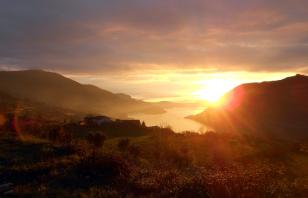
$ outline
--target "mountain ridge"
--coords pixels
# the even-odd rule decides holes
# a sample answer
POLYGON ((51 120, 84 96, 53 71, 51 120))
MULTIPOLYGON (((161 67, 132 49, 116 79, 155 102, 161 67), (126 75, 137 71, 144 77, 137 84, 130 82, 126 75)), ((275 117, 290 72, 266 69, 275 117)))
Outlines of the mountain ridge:
POLYGON ((88 113, 103 114, 114 117, 126 117, 129 113, 136 112, 162 112, 165 110, 154 104, 135 99, 128 95, 120 93, 113 93, 93 85, 85 85, 57 73, 40 70, 22 70, 20 71, 0 71, 0 92, 1 92, 22 100, 26 99, 35 102, 43 103, 48 105, 80 112, 88 113))
POLYGON ((276 81, 269 81, 257 83, 249 83, 240 85, 236 87, 222 97, 221 100, 223 104, 220 106, 211 106, 200 114, 194 116, 190 116, 190 118, 205 124, 213 128, 218 131, 234 131, 244 133, 253 133, 257 135, 272 135, 278 137, 299 138, 304 137, 308 137, 308 102, 308 76, 296 74, 298 75, 289 77, 276 81))

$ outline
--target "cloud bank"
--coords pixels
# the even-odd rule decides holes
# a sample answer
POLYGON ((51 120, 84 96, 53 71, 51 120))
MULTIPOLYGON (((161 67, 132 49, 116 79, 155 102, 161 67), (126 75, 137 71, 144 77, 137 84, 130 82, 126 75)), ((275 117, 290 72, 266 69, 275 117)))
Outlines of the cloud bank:
POLYGON ((307 71, 308 65, 308 0, 253 0, 249 1, 237 0, 130 0, 48 0, 44 1, 38 0, 21 1, 17 0, 2 0, 0 8, 0 69, 24 69, 33 68, 54 70, 75 73, 98 73, 145 69, 196 69, 228 71, 307 71))

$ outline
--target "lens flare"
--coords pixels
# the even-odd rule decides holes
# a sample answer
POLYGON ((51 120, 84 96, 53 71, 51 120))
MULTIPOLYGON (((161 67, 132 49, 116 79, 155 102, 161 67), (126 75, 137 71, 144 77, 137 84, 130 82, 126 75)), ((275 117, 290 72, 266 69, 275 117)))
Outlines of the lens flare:
POLYGON ((0 114, 0 127, 4 126, 6 122, 6 119, 4 115, 0 114))

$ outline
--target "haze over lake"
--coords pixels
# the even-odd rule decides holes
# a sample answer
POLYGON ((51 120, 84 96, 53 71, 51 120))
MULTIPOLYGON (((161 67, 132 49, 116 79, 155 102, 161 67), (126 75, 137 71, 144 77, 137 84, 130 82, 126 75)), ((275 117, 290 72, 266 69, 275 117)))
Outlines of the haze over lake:
POLYGON ((198 113, 202 112, 205 108, 200 106, 201 107, 175 107, 166 109, 166 113, 160 114, 152 114, 138 113, 129 115, 130 118, 138 119, 142 121, 144 121, 147 126, 165 126, 163 127, 169 126, 176 132, 191 131, 198 132, 202 133, 207 131, 207 127, 204 125, 192 120, 184 118, 187 116, 198 113))

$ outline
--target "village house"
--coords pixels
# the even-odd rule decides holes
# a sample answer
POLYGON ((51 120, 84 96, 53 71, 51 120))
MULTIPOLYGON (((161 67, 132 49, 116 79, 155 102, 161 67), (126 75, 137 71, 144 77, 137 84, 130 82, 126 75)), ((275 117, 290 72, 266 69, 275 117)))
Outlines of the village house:
POLYGON ((140 127, 141 125, 141 124, 140 120, 132 120, 134 119, 128 120, 123 120, 117 119, 116 122, 116 124, 123 125, 121 126, 134 127, 140 127))
POLYGON ((99 125, 97 126, 102 125, 107 123, 111 123, 114 122, 112 119, 106 116, 87 116, 87 118, 86 116, 81 124, 82 125, 99 125))

